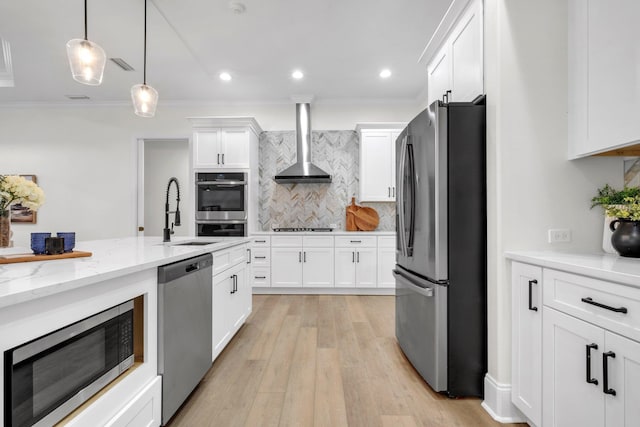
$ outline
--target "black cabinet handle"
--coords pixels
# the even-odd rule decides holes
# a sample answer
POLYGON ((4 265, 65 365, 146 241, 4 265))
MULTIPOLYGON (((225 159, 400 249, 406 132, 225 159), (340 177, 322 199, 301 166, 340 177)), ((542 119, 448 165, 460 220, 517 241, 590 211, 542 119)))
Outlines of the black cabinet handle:
POLYGON ((539 282, 535 279, 528 281, 528 309, 532 311, 538 311, 537 307, 532 306, 532 288, 533 284, 537 284, 539 282))
POLYGON ((351 240, 350 243, 361 243, 361 240, 351 240))
POLYGON ((359 263, 359 252, 357 252, 356 255, 356 262, 359 263))
POLYGON ((306 251, 304 251, 303 254, 303 262, 307 263, 305 262, 307 262, 306 259, 306 251))
POLYGON ((254 276, 255 279, 266 279, 266 276, 254 276))
POLYGON ((610 351, 603 354, 603 390, 604 394, 607 394, 615 396, 616 394, 616 389, 609 388, 608 379, 608 358, 615 358, 615 353, 610 351))
POLYGON ((352 263, 355 263, 355 252, 352 252, 352 263))
POLYGON ((232 284, 230 294, 233 294, 235 291, 235 284, 234 277, 232 274, 230 277, 231 281, 232 279, 231 286, 232 284))
POLYGON ((266 259, 266 256, 257 256, 254 258, 259 259, 266 259))
POLYGON ((222 155, 222 164, 224 165, 225 164, 224 159, 224 152, 222 155))
POLYGON ((303 262, 302 261, 302 252, 299 252, 299 263, 303 262))
POLYGON ((388 197, 391 197, 391 187, 388 187, 388 197))
POLYGON ((251 263, 252 253, 250 248, 247 249, 248 255, 247 265, 251 263))
POLYGON ((218 153, 217 156, 217 164, 220 164, 220 153, 218 153))
POLYGON ((255 240, 256 243, 266 243, 266 240, 255 240))
POLYGON ((392 197, 396 197, 396 188, 394 187, 392 187, 392 197))
POLYGON ((626 314, 628 311, 626 307, 621 307, 617 308, 613 307, 594 301, 591 297, 586 297, 588 298, 582 298, 581 301, 588 304, 592 305, 612 311, 626 314))
POLYGON ((586 345, 586 382, 591 384, 598 385, 598 380, 594 378, 592 378, 591 373, 591 351, 592 349, 596 350, 598 349, 598 345, 594 343, 586 345))

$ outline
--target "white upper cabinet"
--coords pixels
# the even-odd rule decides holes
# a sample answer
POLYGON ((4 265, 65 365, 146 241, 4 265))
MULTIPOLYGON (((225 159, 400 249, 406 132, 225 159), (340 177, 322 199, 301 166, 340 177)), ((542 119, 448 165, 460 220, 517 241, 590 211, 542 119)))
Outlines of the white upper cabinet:
POLYGON ((451 6, 422 55, 421 60, 427 62, 428 86, 428 104, 436 100, 442 100, 445 94, 448 101, 471 101, 484 92, 483 77, 483 9, 481 0, 454 0, 451 6))
POLYGON ((370 202, 395 202, 396 191, 395 174, 395 141, 405 125, 404 123, 378 124, 372 123, 368 124, 359 124, 357 128, 360 138, 360 187, 359 200, 370 202))
POLYGON ((257 166, 258 150, 258 139, 261 129, 255 119, 246 117, 205 117, 203 118, 191 118, 193 129, 192 151, 193 155, 193 169, 248 169, 257 166))
POLYGON ((640 142, 640 121, 637 116, 640 111, 640 50, 637 45, 640 38, 640 27, 637 22, 640 15, 640 2, 636 0, 620 0, 613 2, 605 0, 569 0, 569 38, 568 42, 569 92, 569 159, 635 146, 636 151, 619 154, 637 155, 640 142))

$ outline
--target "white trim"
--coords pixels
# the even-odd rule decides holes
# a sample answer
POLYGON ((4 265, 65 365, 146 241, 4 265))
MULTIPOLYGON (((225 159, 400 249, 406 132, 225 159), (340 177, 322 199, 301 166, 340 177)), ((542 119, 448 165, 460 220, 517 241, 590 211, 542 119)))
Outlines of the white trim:
POLYGON ((365 130, 403 130, 407 126, 408 122, 363 122, 361 123, 357 123, 355 129, 358 132, 365 130))
POLYGON ((187 118, 191 123, 193 129, 209 128, 213 127, 218 128, 224 128, 247 127, 251 129, 256 135, 260 135, 263 130, 255 119, 254 117, 232 116, 212 116, 210 117, 191 117, 187 118))
POLYGON ((427 64, 436 53, 443 45, 452 29, 462 15, 465 10, 472 0, 453 0, 450 6, 420 56, 417 62, 427 64))
POLYGON ((527 421, 526 417, 511 403, 511 384, 500 384, 487 373, 484 380, 484 400, 481 405, 490 416, 495 420, 502 423, 519 423, 527 421))
POLYGON ((277 288, 255 287, 253 289, 253 294, 271 294, 314 295, 391 295, 395 295, 395 288, 301 288, 277 288))

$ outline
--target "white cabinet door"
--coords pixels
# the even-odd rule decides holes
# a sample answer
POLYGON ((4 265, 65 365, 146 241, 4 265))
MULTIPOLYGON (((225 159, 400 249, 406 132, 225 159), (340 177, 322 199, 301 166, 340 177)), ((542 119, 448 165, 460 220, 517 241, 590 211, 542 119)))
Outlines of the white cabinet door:
POLYGON ((450 38, 451 78, 451 87, 452 93, 448 100, 459 102, 471 101, 479 95, 484 94, 483 83, 483 49, 482 6, 481 2, 475 2, 462 16, 452 33, 450 38))
POLYGON ((640 139, 640 122, 637 118, 640 107, 640 88, 638 77, 640 26, 636 23, 640 12, 640 3, 636 0, 618 0, 613 4, 605 0, 570 0, 569 8, 569 157, 573 158, 638 143, 640 139))
POLYGON ((219 167, 219 150, 220 132, 215 129, 213 130, 201 130, 194 133, 193 146, 193 156, 194 154, 193 165, 194 168, 215 168, 219 167))
POLYGON ((542 267, 513 262, 512 267, 512 403, 536 426, 541 426, 542 405, 542 267))
POLYGON ((376 248, 359 248, 356 252, 356 287, 375 288, 377 285, 377 252, 376 248))
POLYGON ((612 352, 614 357, 610 354, 607 358, 608 374, 608 388, 615 390, 615 395, 609 394, 605 395, 606 411, 606 427, 639 425, 640 419, 640 343, 636 342, 608 331, 605 336, 606 352, 612 352))
POLYGON ((334 260, 334 252, 333 248, 304 248, 303 253, 303 287, 334 287, 334 282, 333 266, 334 260))
POLYGON ((340 287, 351 288, 355 287, 355 256, 356 250, 353 248, 336 247, 335 250, 335 287, 340 287))
POLYGON ((271 279, 272 287, 302 287, 302 247, 293 248, 281 247, 273 247, 271 250, 271 279))
POLYGON ((395 288, 395 279, 392 272, 395 267, 396 257, 396 251, 395 247, 386 247, 380 248, 379 246, 378 250, 377 275, 378 279, 377 284, 377 288, 395 288))
POLYGON ((392 140, 392 133, 389 131, 362 131, 361 134, 360 148, 361 152, 360 159, 360 201, 369 201, 386 202, 395 200, 395 177, 394 173, 395 163, 395 139, 392 140))
POLYGON ((605 341, 605 333, 603 329, 544 306, 543 311, 543 415, 542 424, 546 427, 564 427, 569 426, 592 427, 601 427, 605 425, 605 404, 602 391, 602 357, 605 341))
POLYGON ((239 329, 246 319, 250 311, 250 300, 247 302, 247 296, 251 296, 249 290, 246 284, 247 276, 246 271, 247 269, 245 265, 240 264, 240 265, 231 270, 232 280, 234 281, 231 296, 231 310, 229 322, 232 336, 239 329))
POLYGON ((233 277, 229 272, 224 272, 214 276, 212 309, 213 335, 213 348, 212 361, 217 357, 231 337, 231 317, 233 313, 232 308, 233 277))
POLYGON ((221 156, 221 167, 226 168, 250 168, 250 131, 247 129, 223 129, 221 132, 220 148, 221 156))
POLYGON ((437 100, 441 100, 446 91, 451 89, 451 60, 449 54, 449 46, 445 45, 437 55, 436 55, 427 68, 428 78, 428 105, 437 100))

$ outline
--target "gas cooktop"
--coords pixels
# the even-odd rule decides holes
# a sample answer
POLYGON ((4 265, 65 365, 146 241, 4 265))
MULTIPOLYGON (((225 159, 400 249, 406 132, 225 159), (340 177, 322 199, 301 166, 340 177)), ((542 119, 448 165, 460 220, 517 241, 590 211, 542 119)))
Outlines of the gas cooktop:
POLYGON ((333 228, 323 227, 278 227, 273 229, 274 232, 331 232, 333 228))

